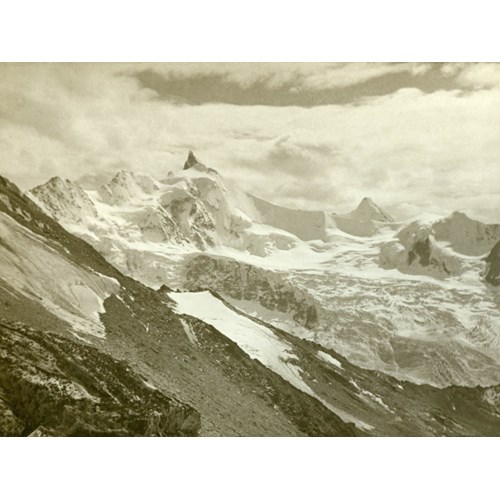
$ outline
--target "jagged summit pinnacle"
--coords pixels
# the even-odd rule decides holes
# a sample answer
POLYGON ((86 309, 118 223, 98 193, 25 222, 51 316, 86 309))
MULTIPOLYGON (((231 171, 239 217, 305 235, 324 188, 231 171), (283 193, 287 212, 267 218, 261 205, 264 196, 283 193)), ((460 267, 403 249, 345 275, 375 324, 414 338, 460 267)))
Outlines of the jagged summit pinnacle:
POLYGON ((189 151, 187 159, 184 165, 183 170, 187 170, 193 168, 199 171, 204 172, 215 174, 217 174, 217 171, 213 169, 206 166, 198 160, 192 151, 189 151))
POLYGON ((189 151, 187 159, 184 165, 183 170, 186 170, 193 167, 202 167, 207 168, 201 163, 200 163, 192 151, 189 151))

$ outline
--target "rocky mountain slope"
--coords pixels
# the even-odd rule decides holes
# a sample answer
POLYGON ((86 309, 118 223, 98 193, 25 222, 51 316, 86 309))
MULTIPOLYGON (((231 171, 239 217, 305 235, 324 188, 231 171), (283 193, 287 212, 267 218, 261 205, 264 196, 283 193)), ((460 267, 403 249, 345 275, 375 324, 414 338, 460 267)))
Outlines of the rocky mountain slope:
POLYGON ((3 363, 0 372, 0 434, 16 436, 26 435, 87 436, 193 436, 198 434, 200 426, 200 415, 195 409, 172 398, 155 389, 132 371, 129 365, 112 357, 85 343, 73 341, 66 336, 35 330, 20 323, 0 321, 0 355, 3 363))

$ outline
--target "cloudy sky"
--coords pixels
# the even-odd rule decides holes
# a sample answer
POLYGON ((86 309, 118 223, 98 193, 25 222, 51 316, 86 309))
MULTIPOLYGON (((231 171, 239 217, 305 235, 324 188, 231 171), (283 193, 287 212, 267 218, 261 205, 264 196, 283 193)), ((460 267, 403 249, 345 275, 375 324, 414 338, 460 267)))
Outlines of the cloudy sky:
POLYGON ((245 191, 286 206, 344 212, 352 209, 367 195, 400 219, 422 212, 448 213, 459 209, 479 219, 500 222, 500 65, 485 63, 474 64, 402 63, 305 63, 43 64, 0 64, 0 172, 26 190, 57 175, 73 179, 106 179, 119 169, 147 172, 160 179, 170 171, 180 169, 191 148, 202 162, 238 182, 245 191))

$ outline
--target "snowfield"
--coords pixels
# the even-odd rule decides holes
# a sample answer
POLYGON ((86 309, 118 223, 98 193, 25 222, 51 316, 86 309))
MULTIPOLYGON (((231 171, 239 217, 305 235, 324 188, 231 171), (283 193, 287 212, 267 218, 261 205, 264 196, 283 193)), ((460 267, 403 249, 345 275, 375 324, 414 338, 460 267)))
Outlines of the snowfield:
POLYGON ((271 330, 241 315, 230 309, 208 291, 203 292, 181 293, 172 292, 168 295, 177 303, 176 312, 180 314, 186 314, 197 318, 211 325, 227 337, 233 341, 253 359, 256 359, 289 382, 295 387, 310 395, 315 395, 311 389, 302 379, 299 368, 290 362, 296 359, 291 346, 277 337, 271 330))

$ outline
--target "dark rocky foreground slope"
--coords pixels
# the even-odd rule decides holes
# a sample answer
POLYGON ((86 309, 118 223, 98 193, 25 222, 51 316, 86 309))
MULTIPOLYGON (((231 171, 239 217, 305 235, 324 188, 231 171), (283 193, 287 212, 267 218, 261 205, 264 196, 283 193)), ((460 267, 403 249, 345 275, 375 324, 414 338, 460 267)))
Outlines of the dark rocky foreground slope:
POLYGON ((10 323, 0 319, 0 356, 2 363, 0 374, 0 435, 31 435, 86 436, 190 436, 197 435, 200 427, 200 415, 195 409, 148 386, 125 362, 117 360, 93 347, 58 334, 38 331, 19 323, 10 323))

